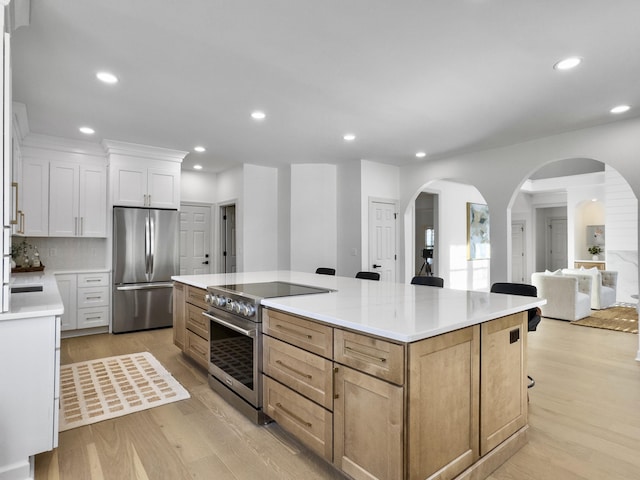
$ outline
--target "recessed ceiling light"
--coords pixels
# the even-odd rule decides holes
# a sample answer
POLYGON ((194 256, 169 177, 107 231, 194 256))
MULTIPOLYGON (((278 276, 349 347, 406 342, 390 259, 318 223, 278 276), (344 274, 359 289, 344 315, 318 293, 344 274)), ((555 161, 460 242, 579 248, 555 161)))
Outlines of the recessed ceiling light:
POLYGON ((592 198, 591 202, 592 200, 592 202, 596 202, 599 200, 596 198, 592 198))
POLYGON ((630 106, 628 105, 618 105, 610 110, 610 113, 614 114, 618 114, 628 112, 626 111, 630 110, 630 106))
POLYGON ((426 153, 422 151, 420 151, 415 154, 415 156, 418 158, 422 158, 426 157, 426 153))
POLYGON ((346 141, 351 141, 355 140, 356 136, 353 134, 348 133, 343 136, 343 139, 346 141))
POLYGON ((96 74, 96 77, 104 83, 113 84, 117 83, 119 81, 117 77, 109 72, 101 71, 96 74))
POLYGON ((201 146, 196 146, 195 148, 194 146, 194 151, 199 152, 197 153, 202 153, 206 151, 205 147, 201 146))
POLYGON ((79 129, 80 132, 87 135, 91 135, 95 133, 95 130, 89 127, 85 126, 81 127, 79 129))
POLYGON ((251 117, 256 120, 262 120, 266 118, 266 114, 264 112, 260 111, 255 111, 251 113, 251 117))
POLYGON ((573 56, 575 57, 569 57, 560 61, 555 64, 553 68, 557 70, 569 70, 574 68, 578 66, 582 62, 582 58, 573 56))
POLYGON ((204 166, 197 164, 193 166, 193 169, 198 170, 202 170, 204 166))

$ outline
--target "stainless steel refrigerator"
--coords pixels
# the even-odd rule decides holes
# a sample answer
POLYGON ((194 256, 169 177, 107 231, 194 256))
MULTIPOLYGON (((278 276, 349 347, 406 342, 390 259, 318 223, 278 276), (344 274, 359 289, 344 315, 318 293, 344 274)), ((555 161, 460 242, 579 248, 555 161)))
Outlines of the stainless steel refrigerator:
POLYGON ((179 222, 178 211, 141 208, 113 207, 113 308, 112 329, 113 333, 119 333, 163 327, 172 326, 172 283, 171 276, 179 273, 179 257, 178 234, 179 222))

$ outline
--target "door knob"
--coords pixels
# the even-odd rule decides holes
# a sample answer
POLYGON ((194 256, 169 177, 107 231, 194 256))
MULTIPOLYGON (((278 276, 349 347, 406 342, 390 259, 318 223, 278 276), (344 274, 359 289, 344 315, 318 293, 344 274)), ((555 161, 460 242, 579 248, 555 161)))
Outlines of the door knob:
POLYGON ((373 264, 372 267, 375 268, 380 268, 383 266, 381 265, 373 264))
POLYGON ((208 259, 207 261, 202 262, 202 264, 208 265, 209 263, 208 259))

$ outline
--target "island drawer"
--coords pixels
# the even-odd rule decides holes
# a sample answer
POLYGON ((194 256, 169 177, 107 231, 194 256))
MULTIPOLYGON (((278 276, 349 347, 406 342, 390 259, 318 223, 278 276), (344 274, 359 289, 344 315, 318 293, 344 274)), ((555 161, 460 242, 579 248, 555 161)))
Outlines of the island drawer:
POLYGON ((186 325, 187 329, 206 339, 209 339, 209 320, 203 315, 203 311, 200 307, 190 304, 186 304, 187 308, 187 312, 186 325))
POLYGON ((332 358, 333 346, 333 328, 289 314, 275 310, 267 309, 263 309, 263 332, 271 336, 327 358, 332 358))
POLYGON ((263 339, 263 372, 329 410, 333 410, 333 387, 332 362, 324 358, 265 335, 263 339))
POLYGON ((336 328, 334 332, 334 361, 340 363, 398 385, 404 385, 405 356, 404 346, 369 336, 346 331, 336 328))
POLYGON ((209 350, 209 341, 197 335, 191 331, 187 330, 185 352, 201 365, 208 369, 210 357, 209 350))
POLYGON ((263 374, 263 406, 265 413, 283 428, 292 434, 300 441, 329 462, 333 461, 333 419, 332 413, 267 376, 263 374))
POLYGON ((186 302, 193 304, 198 306, 204 310, 208 310, 209 307, 205 301, 204 298, 208 291, 192 286, 186 285, 186 293, 185 291, 186 302))

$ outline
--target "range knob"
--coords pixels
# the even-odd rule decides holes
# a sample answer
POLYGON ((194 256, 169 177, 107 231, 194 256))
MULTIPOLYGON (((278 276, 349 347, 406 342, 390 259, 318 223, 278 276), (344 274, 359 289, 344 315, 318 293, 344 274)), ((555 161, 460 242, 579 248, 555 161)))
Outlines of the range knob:
POLYGON ((234 313, 240 314, 241 312, 242 307, 242 303, 238 301, 236 301, 231 303, 231 308, 234 313))
POLYGON ((221 295, 217 295, 215 301, 216 301, 216 305, 220 307, 224 307, 227 303, 227 299, 223 296, 221 295))
POLYGON ((204 295, 204 298, 205 302, 209 305, 214 305, 214 296, 208 293, 204 295))
POLYGON ((241 310, 241 314, 247 317, 252 317, 255 312, 255 308, 253 305, 247 304, 243 304, 241 310))

